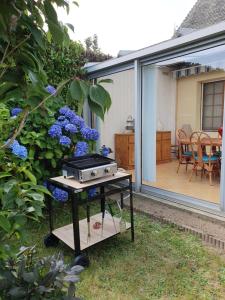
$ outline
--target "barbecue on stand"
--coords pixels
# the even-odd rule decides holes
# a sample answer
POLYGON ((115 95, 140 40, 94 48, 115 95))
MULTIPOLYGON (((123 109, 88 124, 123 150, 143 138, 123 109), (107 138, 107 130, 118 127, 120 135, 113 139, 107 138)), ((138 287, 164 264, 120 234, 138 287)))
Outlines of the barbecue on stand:
POLYGON ((50 232, 44 239, 45 246, 56 246, 60 240, 62 241, 74 250, 75 256, 74 264, 78 264, 84 266, 84 267, 89 265, 89 258, 83 254, 82 251, 98 243, 119 233, 120 233, 120 219, 115 217, 112 217, 105 213, 105 205, 106 197, 115 194, 120 193, 121 208, 123 208, 123 192, 129 191, 130 201, 130 223, 126 223, 126 229, 131 229, 131 238, 134 242, 134 230, 133 207, 132 182, 132 175, 118 171, 114 176, 108 176, 82 183, 73 179, 73 177, 65 178, 62 176, 52 178, 47 181, 47 185, 52 184, 57 187, 61 188, 68 192, 69 197, 71 200, 72 224, 67 225, 56 229, 53 226, 53 215, 52 198, 48 196, 48 206, 49 218, 50 232), (90 217, 88 212, 87 219, 79 220, 79 205, 84 204, 84 202, 81 198, 81 192, 87 191, 93 188, 100 188, 100 193, 95 196, 87 198, 87 206, 91 201, 100 200, 101 204, 101 213, 99 213, 90 217), (94 229, 93 226, 97 222, 102 223, 102 219, 104 216, 104 229, 94 229), (91 237, 87 239, 89 228, 91 232, 91 237), (125 181, 127 183, 122 185, 120 183, 125 181), (86 225, 88 220, 90 227, 86 225))

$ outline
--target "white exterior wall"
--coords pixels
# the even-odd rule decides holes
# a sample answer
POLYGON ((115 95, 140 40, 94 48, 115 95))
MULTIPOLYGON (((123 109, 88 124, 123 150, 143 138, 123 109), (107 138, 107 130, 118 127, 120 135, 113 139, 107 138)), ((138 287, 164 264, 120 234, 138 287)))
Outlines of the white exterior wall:
POLYGON ((175 142, 176 119, 176 79, 173 79, 172 74, 168 68, 158 68, 157 77, 157 87, 156 110, 157 111, 156 118, 157 116, 156 122, 157 122, 156 126, 157 130, 171 131, 172 139, 172 144, 176 143, 175 142))
POLYGON ((114 141, 114 137, 115 133, 122 133, 125 131, 126 121, 129 115, 133 115, 131 116, 134 117, 134 70, 129 70, 117 73, 98 79, 109 78, 113 80, 113 84, 104 84, 105 87, 110 94, 111 95, 112 103, 108 113, 105 114, 105 119, 103 123, 98 117, 97 123, 97 127, 100 133, 100 137, 99 146, 103 145, 103 144, 109 147, 113 150, 111 157, 114 158, 115 154, 114 141))

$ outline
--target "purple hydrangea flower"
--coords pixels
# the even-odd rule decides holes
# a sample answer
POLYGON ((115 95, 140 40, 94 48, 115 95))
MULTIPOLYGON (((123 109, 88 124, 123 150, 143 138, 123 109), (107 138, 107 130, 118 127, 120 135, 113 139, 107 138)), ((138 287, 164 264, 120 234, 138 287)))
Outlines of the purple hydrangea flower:
POLYGON ((97 130, 96 129, 88 128, 90 127, 85 127, 81 129, 81 133, 84 139, 90 140, 94 140, 94 141, 98 140, 99 136, 99 134, 97 130))
POLYGON ((66 202, 68 199, 68 193, 65 191, 59 188, 55 188, 53 192, 52 193, 52 194, 55 199, 56 200, 60 202, 66 202))
POLYGON ((18 107, 14 108, 11 110, 11 116, 15 117, 16 116, 23 111, 22 110, 22 109, 18 107))
POLYGON ((56 90, 57 91, 53 86, 49 85, 45 88, 47 92, 53 95, 56 94, 56 90))
POLYGON ((78 132, 78 130, 76 126, 77 125, 71 124, 70 123, 65 126, 65 130, 73 134, 78 132))
POLYGON ((51 126, 48 132, 48 133, 52 138, 59 137, 62 135, 62 130, 60 126, 56 124, 55 124, 51 126))
POLYGON ((69 147, 71 143, 71 139, 69 137, 65 136, 61 136, 59 140, 59 142, 61 145, 69 147))
POLYGON ((16 142, 12 148, 12 153, 22 159, 26 159, 27 157, 28 151, 27 153, 27 148, 23 146, 18 143, 18 145, 16 142))
POLYGON ((85 142, 80 142, 82 141, 78 142, 77 141, 76 147, 76 151, 75 149, 74 155, 75 157, 82 156, 88 153, 88 144, 85 142))

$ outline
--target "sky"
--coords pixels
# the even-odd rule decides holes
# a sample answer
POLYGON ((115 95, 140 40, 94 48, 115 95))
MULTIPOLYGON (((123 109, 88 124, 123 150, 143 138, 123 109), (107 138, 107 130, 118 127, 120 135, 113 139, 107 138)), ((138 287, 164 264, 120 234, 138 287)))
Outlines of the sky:
POLYGON ((75 28, 75 32, 70 31, 70 35, 73 40, 79 40, 83 43, 85 38, 97 34, 100 49, 105 53, 116 56, 119 50, 137 50, 157 43, 171 38, 175 27, 178 27, 195 3, 196 0, 110 0, 78 0, 79 7, 75 6, 71 1, 69 16, 62 8, 58 9, 58 19, 64 23, 71 23, 75 28))

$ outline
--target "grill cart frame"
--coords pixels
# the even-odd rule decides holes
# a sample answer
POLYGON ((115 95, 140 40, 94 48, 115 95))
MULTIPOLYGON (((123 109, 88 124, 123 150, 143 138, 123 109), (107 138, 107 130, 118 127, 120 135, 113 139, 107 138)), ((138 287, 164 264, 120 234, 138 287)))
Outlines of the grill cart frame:
POLYGON ((92 246, 120 233, 119 223, 119 219, 114 217, 112 222, 109 216, 104 216, 106 197, 109 196, 120 193, 120 204, 123 209, 123 194, 125 191, 129 191, 130 205, 130 223, 126 223, 126 230, 130 229, 131 233, 131 240, 134 241, 134 225, 133 202, 132 180, 132 176, 133 175, 121 172, 117 172, 114 176, 108 176, 83 183, 81 183, 73 178, 65 178, 62 176, 51 178, 47 180, 47 185, 53 184, 53 185, 62 189, 68 192, 69 199, 71 199, 72 224, 70 224, 54 229, 53 218, 53 210, 52 201, 56 201, 49 197, 47 199, 47 206, 49 217, 49 234, 44 239, 44 243, 46 247, 55 246, 60 240, 74 250, 75 259, 74 264, 79 264, 85 266, 89 266, 89 260, 82 252, 92 246), (85 242, 83 237, 87 231, 87 219, 90 220, 89 212, 86 219, 79 220, 79 205, 83 205, 85 202, 81 199, 80 194, 85 191, 88 192, 88 189, 100 188, 100 193, 95 196, 87 198, 87 207, 90 202, 99 200, 101 205, 101 213, 90 217, 94 221, 103 220, 100 218, 104 217, 104 225, 107 229, 105 234, 98 235, 96 231, 92 229, 92 240, 85 242))

